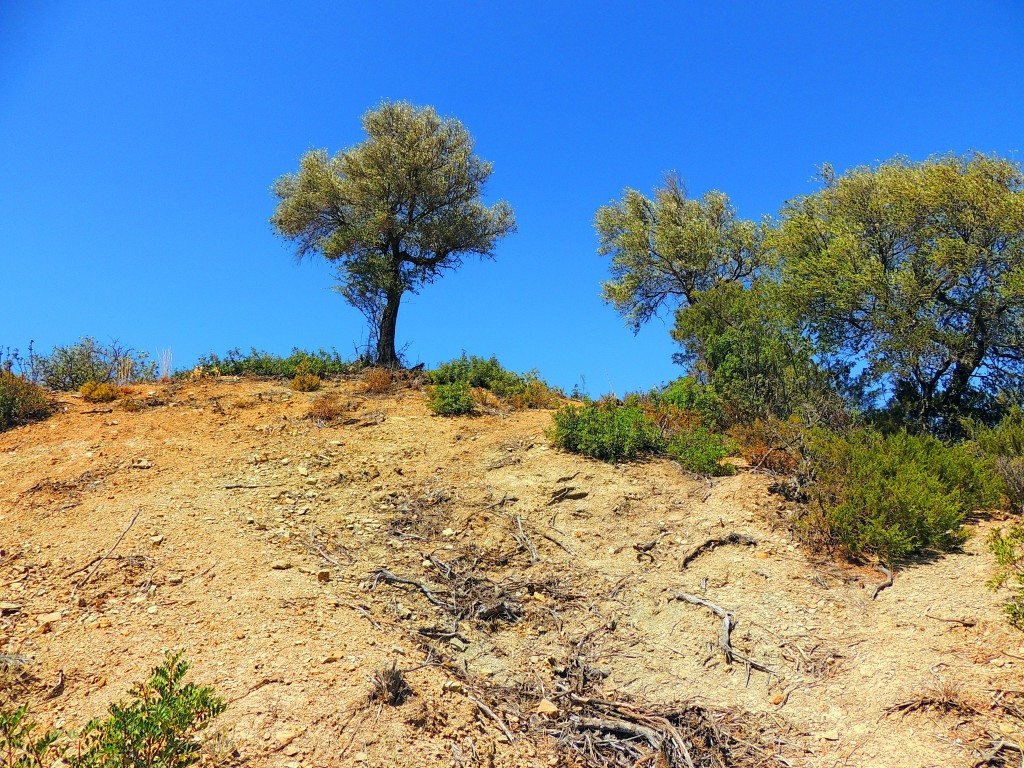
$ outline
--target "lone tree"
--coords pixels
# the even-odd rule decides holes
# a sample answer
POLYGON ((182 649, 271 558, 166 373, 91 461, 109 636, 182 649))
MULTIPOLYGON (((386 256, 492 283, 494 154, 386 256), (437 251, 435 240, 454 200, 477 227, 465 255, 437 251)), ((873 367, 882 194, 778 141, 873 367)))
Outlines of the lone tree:
POLYGON ((487 207, 480 198, 493 166, 473 153, 473 139, 458 119, 440 117, 432 107, 417 108, 406 102, 386 102, 361 117, 367 140, 332 157, 324 150, 313 150, 302 156, 298 172, 280 177, 272 187, 278 202, 271 221, 278 235, 295 243, 297 259, 317 255, 338 264, 339 293, 368 319, 378 365, 398 366, 395 342, 398 311, 403 296, 461 266, 467 254, 493 258, 496 241, 515 230, 514 212, 504 200, 487 207))

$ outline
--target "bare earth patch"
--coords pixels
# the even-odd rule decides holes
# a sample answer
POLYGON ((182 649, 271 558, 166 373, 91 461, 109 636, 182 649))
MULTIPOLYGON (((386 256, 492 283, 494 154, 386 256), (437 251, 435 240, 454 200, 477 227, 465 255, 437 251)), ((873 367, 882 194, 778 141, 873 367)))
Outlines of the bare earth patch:
POLYGON ((768 479, 746 472, 710 483, 689 477, 668 461, 612 466, 555 451, 543 437, 551 415, 543 410, 447 420, 429 415, 419 388, 396 381, 393 394, 369 395, 363 382, 328 383, 318 394, 293 393, 285 383, 223 380, 136 389, 141 410, 100 409, 73 398, 54 419, 0 434, 0 702, 29 702, 41 722, 72 728, 101 713, 161 660, 163 649, 185 648, 197 682, 213 685, 231 704, 208 741, 208 763, 262 766, 902 766, 1019 765, 1024 716, 1024 636, 1003 622, 999 598, 984 586, 994 567, 983 541, 991 522, 980 522, 964 551, 899 571, 893 587, 870 599, 880 573, 810 558, 778 526, 780 499, 767 493, 768 479), (307 418, 311 406, 327 394, 343 405, 332 418, 307 418), (716 608, 729 617, 728 649, 716 608))

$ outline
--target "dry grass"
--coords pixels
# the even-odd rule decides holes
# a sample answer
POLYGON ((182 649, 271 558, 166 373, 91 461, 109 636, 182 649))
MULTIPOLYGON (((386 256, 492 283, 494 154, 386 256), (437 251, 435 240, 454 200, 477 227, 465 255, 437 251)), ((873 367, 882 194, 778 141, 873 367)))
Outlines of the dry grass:
POLYGON ((319 376, 308 374, 297 374, 293 379, 291 385, 292 389, 299 392, 311 392, 320 389, 321 385, 321 380, 319 376))
POLYGON ((95 403, 104 402, 111 402, 117 399, 121 394, 119 389, 116 385, 107 383, 87 382, 81 386, 79 393, 86 401, 95 403))
POLYGON ((366 372, 365 379, 365 391, 374 394, 384 394, 390 391, 394 383, 394 375, 391 370, 383 368, 371 368, 366 372))
POLYGON ((414 694, 404 676, 404 672, 393 663, 390 667, 385 666, 376 670, 372 677, 373 686, 368 697, 368 702, 385 704, 389 706, 399 706, 414 694))
POLYGON ((340 418, 346 413, 347 409, 334 395, 327 395, 314 400, 311 404, 307 413, 307 417, 318 423, 328 423, 336 420, 340 418))

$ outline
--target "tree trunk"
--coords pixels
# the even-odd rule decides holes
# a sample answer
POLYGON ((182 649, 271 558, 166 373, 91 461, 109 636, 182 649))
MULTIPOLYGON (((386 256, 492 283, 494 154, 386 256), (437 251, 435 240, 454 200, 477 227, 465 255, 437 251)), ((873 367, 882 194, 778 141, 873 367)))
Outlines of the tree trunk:
POLYGON ((377 351, 377 364, 388 368, 397 368, 399 364, 395 343, 398 311, 403 292, 398 290, 388 292, 385 306, 381 315, 380 326, 378 330, 377 351))

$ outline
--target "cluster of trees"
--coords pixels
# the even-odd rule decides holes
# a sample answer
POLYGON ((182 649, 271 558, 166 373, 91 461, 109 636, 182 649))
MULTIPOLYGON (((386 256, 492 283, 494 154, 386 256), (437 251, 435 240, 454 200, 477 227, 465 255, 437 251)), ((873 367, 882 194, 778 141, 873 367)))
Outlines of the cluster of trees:
POLYGON ((690 199, 677 179, 671 178, 650 197, 633 190, 596 213, 601 252, 610 258, 612 278, 603 285, 605 299, 635 328, 663 310, 674 311, 673 336, 683 347, 679 357, 692 374, 722 395, 742 418, 787 417, 802 408, 841 408, 914 430, 946 436, 956 435, 967 417, 995 421, 1024 394, 1024 177, 1017 162, 973 152, 967 156, 945 155, 916 163, 900 157, 873 167, 858 167, 839 176, 827 165, 820 173, 821 189, 786 202, 778 216, 757 222, 740 219, 727 196, 718 191, 690 199))
MULTIPOLYGON (((803 407, 827 413, 857 411, 933 434, 953 434, 966 415, 991 420, 1024 395, 1024 180, 1019 163, 977 153, 941 156, 917 163, 901 158, 837 175, 830 166, 822 168, 820 190, 788 201, 776 217, 751 222, 738 216, 726 193, 715 191, 693 199, 675 176, 649 196, 631 189, 595 214, 601 253, 610 258, 611 278, 602 286, 605 299, 636 329, 661 312, 674 312, 673 336, 682 347, 678 359, 696 379, 714 388, 738 417, 788 416, 803 407)), ((401 298, 460 266, 467 256, 493 257, 496 242, 516 229, 509 204, 484 205, 481 196, 493 166, 474 154, 472 137, 458 120, 439 117, 434 109, 385 102, 362 117, 367 140, 334 156, 317 149, 302 157, 299 170, 278 179, 273 188, 278 201, 271 221, 277 233, 294 244, 296 257, 321 256, 338 265, 339 292, 368 318, 376 363, 397 366, 395 332, 401 298)))

